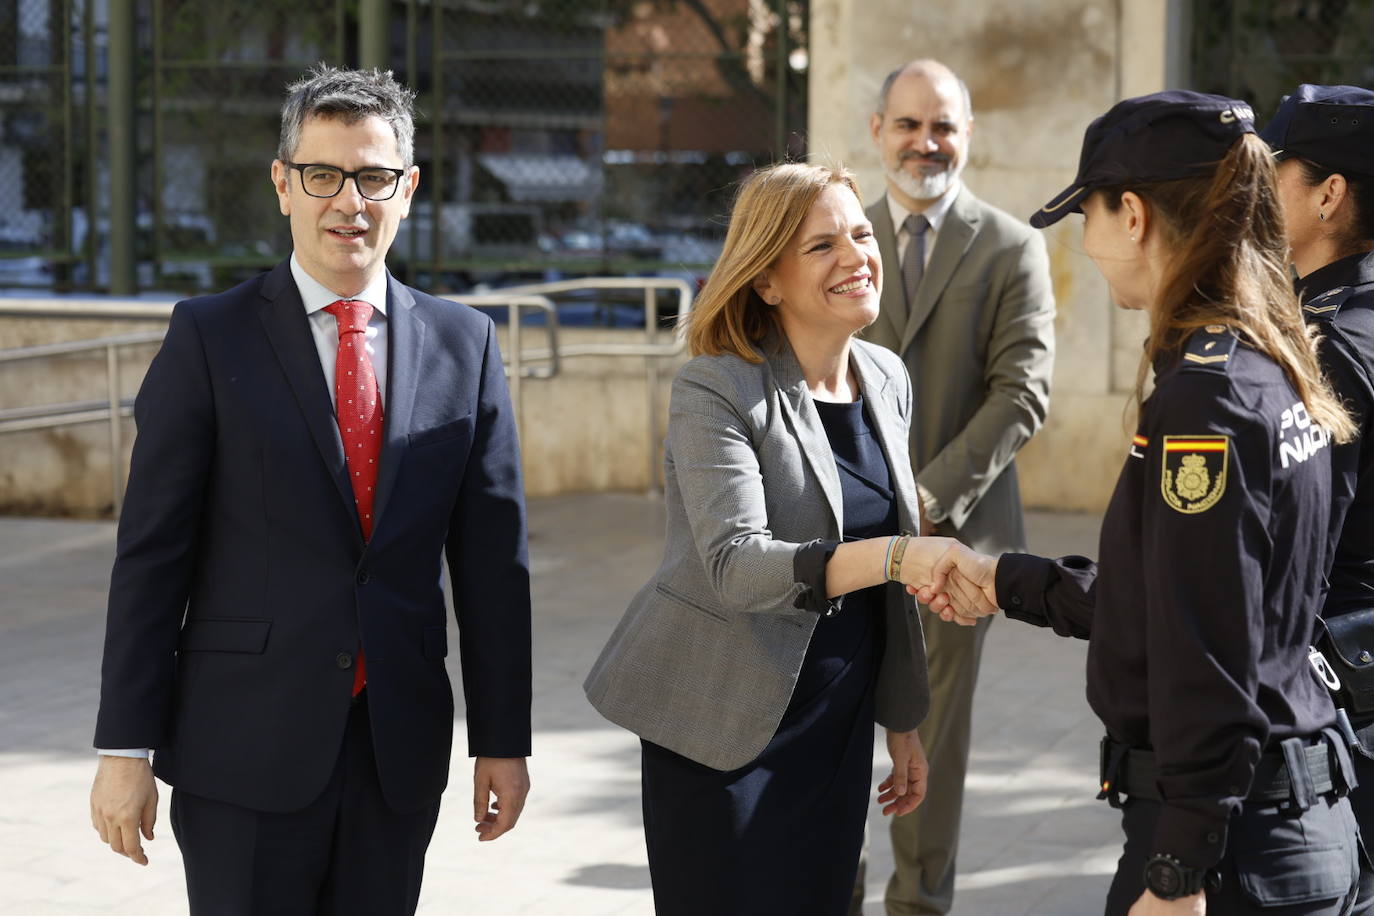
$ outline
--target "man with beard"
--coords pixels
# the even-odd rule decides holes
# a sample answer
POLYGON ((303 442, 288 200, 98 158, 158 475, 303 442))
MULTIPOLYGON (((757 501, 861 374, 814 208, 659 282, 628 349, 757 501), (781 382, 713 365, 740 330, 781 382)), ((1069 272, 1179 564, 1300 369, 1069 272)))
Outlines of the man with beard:
MULTIPOLYGON (((922 504, 922 533, 952 536, 981 551, 996 554, 1026 549, 1019 489, 1012 458, 1045 420, 1053 355, 1054 303, 1044 241, 1027 225, 978 199, 961 182, 973 121, 968 88, 948 67, 934 60, 916 60, 887 75, 870 123, 871 136, 881 155, 887 194, 867 209, 890 281, 883 284, 879 317, 864 336, 902 355, 914 388, 911 454, 922 504)), ((895 869, 885 897, 889 915, 946 914, 951 907, 975 682, 989 617, 974 627, 949 627, 928 615, 924 623, 930 673, 931 711, 919 730, 930 758, 930 786, 925 805, 909 815, 891 820, 895 869)))

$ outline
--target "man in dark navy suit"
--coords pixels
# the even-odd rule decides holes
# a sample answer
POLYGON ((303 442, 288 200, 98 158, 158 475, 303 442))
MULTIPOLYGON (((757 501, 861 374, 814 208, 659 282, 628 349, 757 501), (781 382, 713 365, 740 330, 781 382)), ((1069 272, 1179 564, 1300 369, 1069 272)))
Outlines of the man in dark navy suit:
POLYGON ((158 803, 154 774, 173 786, 170 820, 183 854, 193 914, 410 914, 416 909, 424 859, 447 780, 454 716, 440 563, 446 554, 459 633, 477 838, 492 841, 514 826, 527 796, 531 693, 530 610, 525 518, 516 429, 491 320, 472 309, 410 289, 389 276, 383 260, 419 184, 413 160, 413 94, 384 73, 319 67, 288 89, 272 180, 292 232, 294 253, 273 270, 225 293, 180 302, 137 398, 138 432, 111 583, 96 746, 101 752, 91 800, 92 824, 114 851, 146 865, 140 836, 151 841, 158 803))

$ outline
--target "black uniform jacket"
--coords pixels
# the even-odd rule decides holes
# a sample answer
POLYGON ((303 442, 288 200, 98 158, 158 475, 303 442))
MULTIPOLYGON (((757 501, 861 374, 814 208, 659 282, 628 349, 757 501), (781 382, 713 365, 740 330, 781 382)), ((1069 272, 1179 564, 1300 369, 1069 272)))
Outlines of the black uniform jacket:
POLYGON ((1261 750, 1289 737, 1313 734, 1336 721, 1333 704, 1306 659, 1321 595, 1330 503, 1329 437, 1312 422, 1290 383, 1277 365, 1216 324, 1193 334, 1181 355, 1155 364, 1155 391, 1144 403, 1130 452, 1103 521, 1099 565, 1079 556, 1053 560, 1010 554, 1002 556, 996 580, 999 603, 1009 616, 1088 640, 1087 697, 1113 739, 1156 754, 1163 805, 1152 849, 1200 869, 1217 863, 1225 847, 1228 821, 1247 795, 1261 750))
POLYGON ((1331 541, 1333 560, 1324 616, 1374 606, 1374 443, 1370 442, 1374 411, 1374 252, 1342 258, 1297 281, 1306 320, 1318 327, 1323 338, 1320 351, 1324 371, 1361 432, 1356 441, 1333 447, 1331 541))

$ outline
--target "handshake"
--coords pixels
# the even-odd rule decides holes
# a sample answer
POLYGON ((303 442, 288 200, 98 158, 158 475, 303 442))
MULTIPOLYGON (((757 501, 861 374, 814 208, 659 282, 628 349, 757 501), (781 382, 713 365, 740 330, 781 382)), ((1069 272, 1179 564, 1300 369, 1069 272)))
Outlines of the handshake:
POLYGON ((998 612, 995 579, 998 558, 978 553, 955 539, 942 537, 911 537, 900 565, 900 580, 909 592, 945 621, 971 627, 981 618, 998 612))

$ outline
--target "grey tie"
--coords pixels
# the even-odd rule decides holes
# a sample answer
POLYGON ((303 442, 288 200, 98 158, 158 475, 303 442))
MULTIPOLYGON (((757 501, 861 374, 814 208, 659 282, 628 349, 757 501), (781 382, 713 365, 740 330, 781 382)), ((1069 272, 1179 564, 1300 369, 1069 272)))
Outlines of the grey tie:
POLYGON ((925 234, 930 225, 925 216, 920 214, 908 214, 903 224, 908 237, 901 264, 905 296, 908 309, 914 304, 924 271, 925 251, 925 234))

